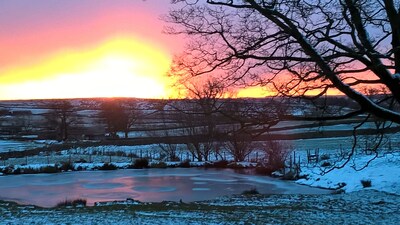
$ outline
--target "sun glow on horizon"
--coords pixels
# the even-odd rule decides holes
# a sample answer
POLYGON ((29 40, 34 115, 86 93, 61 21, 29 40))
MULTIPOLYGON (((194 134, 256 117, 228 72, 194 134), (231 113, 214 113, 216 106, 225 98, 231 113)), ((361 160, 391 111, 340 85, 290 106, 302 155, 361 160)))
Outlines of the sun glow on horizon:
POLYGON ((28 66, 22 66, 0 73, 0 99, 4 100, 9 99, 32 99, 55 98, 79 98, 102 97, 128 97, 151 98, 167 98, 171 93, 168 87, 172 81, 165 76, 171 61, 169 56, 160 49, 140 40, 130 37, 116 37, 108 40, 92 48, 82 50, 68 51, 64 51, 52 56, 41 62, 28 66))
POLYGON ((275 95, 275 92, 269 91, 264 87, 254 86, 256 87, 251 87, 243 88, 239 89, 236 95, 236 97, 241 98, 261 98, 275 95))

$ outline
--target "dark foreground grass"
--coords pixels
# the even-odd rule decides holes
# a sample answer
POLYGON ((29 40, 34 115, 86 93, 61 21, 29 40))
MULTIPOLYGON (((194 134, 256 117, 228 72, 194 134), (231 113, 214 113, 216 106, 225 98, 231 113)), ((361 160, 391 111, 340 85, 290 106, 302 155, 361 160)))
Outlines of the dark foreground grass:
POLYGON ((123 224, 247 224, 380 224, 398 224, 400 217, 398 210, 400 206, 400 196, 369 190, 360 192, 344 194, 320 195, 277 195, 237 196, 225 197, 216 200, 190 203, 178 202, 144 203, 137 203, 128 205, 121 202, 111 205, 78 208, 72 207, 43 208, 32 206, 21 206, 14 203, 0 202, 0 220, 5 224, 110 224, 118 225, 123 224))

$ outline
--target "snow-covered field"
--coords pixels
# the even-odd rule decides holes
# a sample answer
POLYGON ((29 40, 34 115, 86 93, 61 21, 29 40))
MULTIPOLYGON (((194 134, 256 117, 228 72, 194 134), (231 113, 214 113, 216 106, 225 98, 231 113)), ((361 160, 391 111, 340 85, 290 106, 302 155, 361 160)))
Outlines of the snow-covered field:
MULTIPOLYGON (((323 173, 331 167, 322 164, 341 165, 342 161, 338 161, 338 156, 347 150, 351 140, 344 138, 331 138, 327 139, 294 141, 296 156, 301 158, 301 175, 306 177, 295 182, 299 184, 316 187, 342 190, 343 194, 315 195, 282 195, 260 196, 253 198, 227 197, 216 200, 192 204, 166 203, 153 207, 147 206, 108 206, 84 208, 50 209, 44 209, 28 206, 18 206, 11 203, 0 203, 0 224, 99 224, 219 224, 397 224, 400 219, 399 209, 400 205, 400 151, 394 147, 391 151, 383 149, 375 160, 368 162, 375 155, 366 155, 360 151, 342 168, 323 173), (305 159, 305 150, 320 148, 320 155, 330 155, 317 163, 308 163, 305 159), (363 187, 362 181, 370 182, 371 187, 363 187), (358 170, 367 164, 366 168, 358 170)), ((25 166, 37 167, 46 165, 50 157, 54 157, 64 161, 71 157, 81 157, 95 152, 108 151, 141 154, 145 156, 156 153, 156 144, 146 146, 103 146, 84 148, 79 148, 61 152, 58 156, 39 156, 22 159, 11 159, 6 162, 16 165, 29 163, 25 166)), ((110 158, 114 162, 129 163, 132 158, 115 156, 109 157, 99 155, 88 160, 94 162, 84 164, 89 168, 93 167, 102 161, 108 162, 110 158)))
MULTIPOLYGON (((307 179, 300 179, 296 183, 317 187, 336 189, 340 188, 346 192, 351 192, 363 190, 364 188, 361 181, 371 181, 371 187, 366 188, 396 194, 400 194, 400 152, 393 152, 393 153, 381 155, 374 159, 373 160, 374 155, 360 155, 356 157, 340 169, 335 169, 325 174, 323 174, 329 167, 325 168, 312 165, 302 168, 302 174, 307 175, 307 179), (373 159, 366 168, 361 169, 372 159, 373 159)), ((344 161, 335 163, 340 166, 344 161)))

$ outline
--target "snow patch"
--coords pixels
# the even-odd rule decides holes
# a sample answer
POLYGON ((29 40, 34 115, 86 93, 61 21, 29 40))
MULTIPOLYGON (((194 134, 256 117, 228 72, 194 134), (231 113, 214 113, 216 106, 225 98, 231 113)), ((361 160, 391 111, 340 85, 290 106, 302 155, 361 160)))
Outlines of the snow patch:
POLYGON ((334 170, 323 175, 321 173, 321 168, 317 167, 310 167, 302 168, 302 174, 308 178, 296 181, 296 183, 315 187, 334 189, 341 189, 347 192, 359 191, 365 189, 361 182, 362 180, 371 181, 371 187, 366 188, 396 194, 400 194, 400 153, 393 153, 384 155, 375 159, 365 168, 359 171, 355 169, 360 169, 360 166, 365 165, 370 160, 372 156, 357 156, 354 160, 350 162, 343 168, 334 170))

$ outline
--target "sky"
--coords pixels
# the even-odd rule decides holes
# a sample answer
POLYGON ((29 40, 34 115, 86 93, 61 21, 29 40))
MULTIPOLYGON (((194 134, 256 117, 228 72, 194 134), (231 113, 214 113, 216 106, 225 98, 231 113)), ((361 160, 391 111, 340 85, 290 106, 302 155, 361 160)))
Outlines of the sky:
MULTIPOLYGON (((38 1, 26 0, 0 0, 0 100, 67 98, 116 97, 161 98, 176 97, 177 91, 170 87, 174 80, 166 76, 174 55, 179 53, 183 50, 185 43, 184 37, 164 34, 163 30, 167 24, 159 18, 164 15, 173 7, 169 0, 42 0, 38 1)), ((253 97, 257 90, 249 90, 241 92, 245 95, 253 97)))
POLYGON ((173 55, 179 53, 182 49, 184 41, 180 37, 167 35, 162 33, 163 28, 166 24, 160 19, 161 14, 166 14, 171 6, 169 1, 149 0, 145 1, 139 0, 43 0, 39 1, 25 0, 1 0, 0 5, 0 99, 76 98, 83 97, 133 97, 164 98, 170 94, 169 80, 166 75, 173 55))

